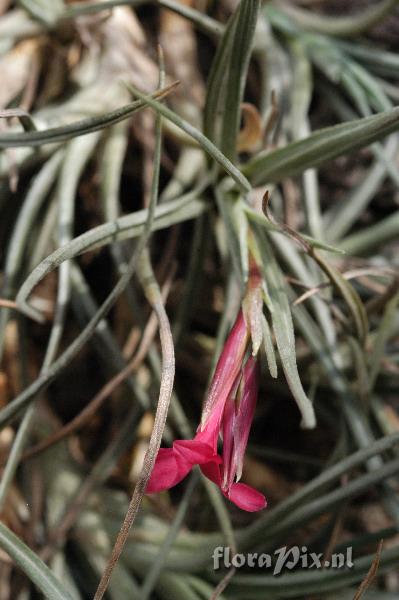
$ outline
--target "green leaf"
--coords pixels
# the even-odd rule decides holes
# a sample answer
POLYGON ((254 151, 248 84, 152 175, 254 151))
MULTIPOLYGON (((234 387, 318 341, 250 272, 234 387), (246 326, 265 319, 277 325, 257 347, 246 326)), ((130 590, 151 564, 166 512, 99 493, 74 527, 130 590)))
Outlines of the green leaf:
MULTIPOLYGON (((365 10, 360 10, 356 13, 352 15, 335 17, 331 15, 325 16, 321 15, 314 11, 302 9, 284 2, 279 3, 279 9, 293 20, 296 26, 306 29, 308 31, 322 33, 333 36, 353 36, 361 34, 371 28, 393 11, 394 7, 398 4, 398 0, 386 0, 375 3, 365 10)), ((267 13, 272 15, 271 11, 267 13)))
POLYGON ((244 286, 245 276, 248 274, 243 271, 243 266, 245 269, 245 264, 243 265, 241 248, 237 234, 231 217, 232 199, 225 196, 216 188, 215 195, 217 204, 220 215, 221 215, 225 233, 225 240, 236 277, 242 287, 244 286))
MULTIPOLYGON (((238 598, 249 598, 253 600, 264 600, 264 598, 307 598, 315 596, 321 598, 322 593, 335 591, 334 598, 342 598, 340 590, 348 585, 360 582, 366 575, 376 555, 372 554, 367 556, 357 557, 352 567, 339 570, 341 575, 337 576, 337 569, 331 568, 323 569, 300 569, 296 571, 283 573, 278 576, 257 574, 251 575, 236 575, 230 585, 231 597, 238 598), (300 596, 297 595, 300 589, 300 596)), ((399 554, 399 548, 395 546, 384 551, 381 555, 379 566, 379 573, 383 573, 398 566, 399 554)))
POLYGON ((345 279, 339 271, 335 267, 324 260, 324 258, 314 251, 311 251, 311 256, 330 280, 334 287, 338 290, 348 307, 355 325, 358 338, 361 343, 364 343, 366 339, 368 331, 368 321, 366 312, 363 304, 359 296, 354 288, 349 281, 345 279))
POLYGON ((386 75, 396 74, 399 67, 399 57, 397 53, 381 50, 374 47, 359 44, 359 43, 338 40, 338 46, 350 55, 367 65, 367 67, 372 69, 380 74, 384 73, 386 75))
POLYGON ((168 598, 172 598, 175 600, 200 600, 204 597, 196 593, 190 586, 187 580, 187 576, 183 576, 169 571, 162 573, 158 581, 157 588, 157 592, 163 600, 167 600, 168 598))
POLYGON ((232 201, 231 219, 238 238, 240 255, 241 267, 244 282, 247 282, 249 270, 249 253, 248 244, 249 226, 247 217, 242 207, 244 203, 240 198, 237 198, 232 201))
POLYGON ((138 97, 149 106, 176 125, 195 140, 231 177, 244 192, 251 191, 251 186, 247 179, 243 175, 240 170, 235 167, 231 162, 209 139, 187 121, 162 104, 153 99, 148 97, 143 94, 133 86, 127 85, 128 88, 134 95, 138 97))
POLYGON ((225 88, 225 80, 228 73, 232 42, 237 20, 238 12, 237 10, 230 18, 222 38, 219 43, 216 54, 212 62, 211 68, 207 82, 207 90, 204 110, 203 125, 204 134, 214 143, 219 146, 220 144, 220 121, 222 118, 224 108, 225 88))
MULTIPOLYGON (((156 0, 154 3, 183 17, 192 22, 200 31, 213 36, 219 37, 223 34, 224 26, 213 18, 180 2, 172 0, 156 0)), ((115 7, 127 5, 134 8, 150 2, 147 0, 104 0, 100 2, 80 2, 76 4, 69 5, 61 18, 74 18, 81 15, 92 14, 103 11, 107 11, 115 7)))
MULTIPOLYGON (((112 222, 108 222, 94 228, 82 234, 56 250, 42 261, 30 274, 25 280, 18 293, 16 300, 22 311, 34 318, 38 316, 26 301, 34 287, 48 274, 65 261, 73 258, 89 250, 100 247, 113 242, 140 236, 144 229, 148 213, 147 208, 121 217, 112 222)), ((179 222, 193 218, 204 212, 206 207, 200 200, 193 200, 188 203, 187 198, 183 197, 159 206, 155 210, 155 215, 152 230, 158 230, 179 222)))
POLYGON ((48 26, 53 26, 64 12, 66 7, 65 6, 64 0, 18 0, 18 4, 28 12, 32 17, 41 21, 48 26))
POLYGON ((389 216, 380 220, 374 224, 345 238, 339 243, 339 247, 346 253, 354 255, 360 255, 370 253, 379 246, 387 243, 391 240, 396 240, 399 235, 399 211, 397 210, 389 216))
POLYGON ((361 408, 366 411, 369 409, 370 400, 369 393, 369 379, 367 367, 367 363, 364 349, 355 338, 349 335, 348 338, 348 344, 351 351, 353 368, 355 375, 354 381, 355 385, 356 394, 360 402, 361 408))
POLYGON ((263 342, 268 366, 271 377, 277 378, 278 374, 277 364, 275 354, 272 336, 271 333, 268 321, 264 315, 262 316, 263 342))
POLYGON ((226 233, 226 240, 233 266, 237 276, 237 279, 243 287, 248 278, 248 222, 245 214, 242 208, 242 201, 237 195, 224 189, 223 183, 215 188, 215 195, 218 208, 223 221, 226 233))
POLYGON ((372 351, 369 362, 370 369, 369 380, 369 391, 372 392, 381 367, 381 359, 383 358, 386 345, 387 342, 395 330, 395 326, 394 323, 397 316, 397 310, 399 302, 399 291, 389 301, 386 305, 382 318, 377 330, 377 334, 375 338, 372 351))
POLYGON ((287 382, 300 410, 302 417, 302 427, 307 428, 314 428, 316 423, 313 406, 303 389, 299 376, 296 361, 295 339, 290 306, 285 289, 283 277, 270 247, 264 235, 259 235, 258 239, 262 254, 264 274, 272 306, 271 316, 277 347, 287 382))
POLYGON ((236 145, 240 122, 241 108, 241 103, 243 99, 245 85, 252 48, 256 25, 259 13, 260 5, 260 0, 242 0, 239 7, 237 24, 234 33, 230 62, 230 67, 227 81, 221 141, 221 150, 230 160, 235 160, 236 156, 236 145))
POLYGON ((37 129, 32 117, 28 112, 23 109, 17 108, 10 109, 0 110, 0 118, 10 118, 14 117, 19 119, 22 126, 25 131, 36 131, 37 129))
MULTIPOLYGON (((46 130, 38 131, 31 131, 22 133, 8 132, 0 134, 0 148, 16 147, 27 146, 34 147, 49 143, 62 142, 70 139, 74 137, 83 135, 104 129, 121 121, 128 118, 135 112, 145 107, 144 94, 143 99, 137 100, 122 107, 99 116, 80 120, 74 123, 65 126, 50 128, 46 130)), ((152 97, 161 97, 167 94, 177 84, 173 84, 165 88, 154 93, 152 97)))
MULTIPOLYGON (((265 230, 277 232, 290 237, 286 232, 283 227, 267 219, 264 214, 253 209, 246 203, 242 202, 242 207, 249 219, 252 223, 261 225, 265 230)), ((336 247, 322 242, 310 236, 301 233, 300 236, 304 240, 312 247, 317 248, 336 254, 341 254, 346 253, 341 249, 336 247)))
POLYGON ((317 131, 305 139, 289 144, 283 148, 270 152, 260 154, 246 165, 243 170, 244 174, 250 179, 253 185, 260 185, 273 182, 278 182, 285 178, 302 173, 308 168, 319 166, 342 155, 358 150, 398 130, 399 126, 399 106, 389 111, 383 112, 373 116, 355 120, 317 131))
POLYGON ((65 589, 42 560, 23 542, 0 521, 0 546, 24 572, 27 576, 43 594, 46 599, 53 600, 74 600, 73 596, 65 589))
POLYGON ((204 132, 222 151, 231 161, 236 159, 236 144, 240 121, 241 108, 248 68, 260 5, 260 0, 242 0, 237 10, 230 19, 212 65, 207 87, 207 95, 204 113, 204 132))

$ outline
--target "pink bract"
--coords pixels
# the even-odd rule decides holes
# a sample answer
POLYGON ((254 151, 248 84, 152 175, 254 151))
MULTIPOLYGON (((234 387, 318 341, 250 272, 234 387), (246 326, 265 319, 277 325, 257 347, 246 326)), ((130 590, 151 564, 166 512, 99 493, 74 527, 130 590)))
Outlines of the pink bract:
POLYGON ((240 311, 219 359, 204 408, 201 423, 193 440, 176 440, 171 448, 159 450, 153 470, 145 493, 155 493, 171 488, 184 479, 195 465, 199 465, 203 474, 220 488, 225 497, 242 509, 251 512, 266 508, 266 499, 262 494, 253 488, 237 481, 241 477, 244 455, 255 409, 258 387, 258 366, 255 358, 251 357, 245 362, 249 338, 249 331, 242 311, 240 311), (219 434, 223 435, 223 451, 221 457, 217 451, 219 434))

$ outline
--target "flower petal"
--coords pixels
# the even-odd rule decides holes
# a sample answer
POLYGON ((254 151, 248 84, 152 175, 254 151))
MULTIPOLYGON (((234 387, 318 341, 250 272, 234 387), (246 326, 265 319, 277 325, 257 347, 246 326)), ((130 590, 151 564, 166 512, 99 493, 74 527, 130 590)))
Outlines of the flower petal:
POLYGON ((267 506, 267 502, 264 495, 259 492, 255 489, 243 483, 236 483, 231 486, 230 492, 225 496, 243 510, 250 512, 259 511, 267 506))
POLYGON ((222 415, 224 407, 224 401, 223 401, 216 404, 214 408, 210 414, 208 419, 206 423, 201 430, 201 423, 197 430, 195 437, 196 440, 206 443, 212 447, 215 454, 217 453, 217 447, 220 430, 222 415))
POLYGON ((154 467, 149 481, 146 488, 146 493, 153 494, 171 488, 181 481, 189 472, 192 466, 189 462, 180 459, 176 454, 172 448, 161 448, 158 453, 154 467))
POLYGON ((235 420, 235 412, 236 410, 234 397, 229 397, 226 402, 222 420, 223 430, 223 482, 222 484, 224 489, 231 487, 234 480, 236 470, 234 450, 235 446, 234 432, 235 420))
POLYGON ((200 467, 203 474, 220 488, 224 496, 243 510, 250 512, 258 511, 266 507, 267 503, 264 495, 248 485, 241 483, 236 483, 232 485, 229 492, 224 492, 221 487, 222 482, 220 469, 219 465, 213 462, 204 464, 200 467))
POLYGON ((232 459, 232 463, 234 467, 234 473, 237 478, 237 482, 241 478, 244 456, 255 410, 258 392, 259 380, 259 371, 256 359, 250 356, 244 368, 242 383, 239 391, 238 408, 235 418, 234 427, 234 449, 232 459))
POLYGON ((216 461, 212 461, 204 464, 200 466, 201 470, 205 476, 218 486, 220 489, 222 483, 221 474, 219 465, 216 461))
POLYGON ((218 361, 212 381, 203 410, 201 429, 203 430, 213 412, 217 408, 221 407, 221 411, 217 411, 220 418, 223 410, 224 404, 230 392, 240 370, 246 349, 249 335, 249 331, 242 310, 240 310, 233 327, 230 332, 218 361))
POLYGON ((193 440, 178 440, 174 442, 173 446, 175 453, 180 457, 192 465, 199 465, 211 461, 217 457, 211 445, 207 443, 198 440, 194 438, 193 440))

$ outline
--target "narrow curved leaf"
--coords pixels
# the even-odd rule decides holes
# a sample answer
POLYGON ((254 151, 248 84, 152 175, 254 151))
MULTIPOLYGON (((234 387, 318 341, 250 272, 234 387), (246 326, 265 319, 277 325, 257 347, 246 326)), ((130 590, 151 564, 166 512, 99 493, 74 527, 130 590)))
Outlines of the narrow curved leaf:
POLYGON ((237 184, 245 193, 251 190, 251 185, 238 168, 234 166, 230 160, 201 132, 187 121, 165 106, 153 99, 143 94, 133 86, 127 85, 128 89, 136 96, 157 112, 173 123, 196 141, 225 171, 237 184))
POLYGON ((47 566, 33 551, 0 521, 0 546, 24 572, 28 577, 44 595, 44 597, 50 600, 74 600, 74 598, 61 584, 56 578, 47 566))
MULTIPOLYGON (((104 129, 121 121, 128 118, 135 112, 145 107, 144 94, 143 99, 137 100, 124 106, 100 116, 83 119, 71 124, 39 131, 30 131, 22 133, 18 132, 8 132, 0 134, 0 148, 17 147, 34 147, 49 143, 62 142, 70 139, 74 137, 83 135, 104 129)), ((152 98, 161 98, 168 94, 178 84, 175 83, 154 93, 152 98)))
POLYGON ((261 234, 258 238, 263 260, 263 269, 272 307, 271 315, 273 330, 275 335, 277 347, 283 369, 290 389, 297 403, 302 416, 302 427, 307 428, 314 428, 316 424, 313 406, 303 389, 300 379, 296 362, 295 337, 290 307, 287 295, 284 288, 284 280, 265 236, 261 234))
MULTIPOLYGON (((191 22, 200 30, 210 35, 219 37, 223 34, 224 26, 216 20, 198 10, 196 10, 187 5, 175 0, 154 0, 154 3, 179 15, 185 18, 191 22)), ((61 18, 74 18, 81 15, 93 14, 120 6, 130 6, 133 8, 140 7, 141 5, 150 3, 149 0, 104 0, 100 2, 80 2, 77 4, 70 4, 65 11, 61 18)))
POLYGON ((260 0, 242 0, 239 7, 238 19, 233 38, 228 79, 226 89, 226 96, 224 109, 221 142, 221 150, 230 160, 235 160, 237 140, 240 122, 241 108, 244 92, 245 85, 255 31, 260 5, 260 0))
POLYGON ((324 258, 313 250, 311 251, 311 255, 330 280, 332 284, 339 292, 347 305, 353 320, 358 338, 361 343, 365 342, 368 331, 368 321, 366 311, 362 302, 358 294, 350 282, 345 279, 339 271, 335 267, 324 260, 324 258))
POLYGON ((207 87, 207 94, 204 112, 204 132, 222 151, 229 159, 234 160, 236 156, 236 147, 244 89, 260 5, 259 0, 242 0, 237 9, 230 19, 213 61, 207 87))
POLYGON ((56 23, 65 10, 65 5, 64 0, 18 0, 18 4, 23 8, 34 18, 42 22, 46 25, 51 27, 56 23))
POLYGON ((223 83, 226 77, 234 32, 236 25, 238 12, 236 11, 230 18, 222 38, 219 43, 211 68, 207 82, 207 91, 204 109, 203 124, 204 134, 213 142, 218 145, 217 125, 221 118, 223 107, 221 100, 225 97, 225 87, 223 83))
POLYGON ((283 148, 267 153, 262 153, 248 163, 243 170, 244 174, 250 179, 253 185, 260 185, 273 182, 278 182, 285 178, 302 173, 309 168, 319 166, 340 156, 355 151, 383 138, 399 129, 399 106, 394 109, 368 117, 355 120, 317 131, 305 139, 289 144, 283 148))
MULTIPOLYGON (((34 287, 49 273, 54 270, 65 261, 73 258, 89 250, 103 246, 112 242, 140 236, 144 229, 148 211, 144 209, 121 217, 112 222, 107 222, 88 231, 75 238, 65 245, 59 248, 41 262, 28 276, 19 290, 16 300, 22 311, 34 318, 38 317, 37 312, 26 301, 34 287)), ((155 216, 152 230, 159 230, 172 224, 196 217, 205 210, 205 206, 200 200, 193 200, 189 203, 185 197, 179 199, 157 207, 155 211, 155 216)))
POLYGON ((315 11, 302 9, 296 6, 283 2, 279 3, 279 9, 285 14, 292 19, 295 25, 310 31, 333 36, 353 36, 358 35, 370 29, 390 13, 398 3, 398 0, 384 0, 375 2, 368 9, 358 10, 355 14, 348 16, 339 16, 335 17, 332 15, 324 16, 319 14, 315 11))

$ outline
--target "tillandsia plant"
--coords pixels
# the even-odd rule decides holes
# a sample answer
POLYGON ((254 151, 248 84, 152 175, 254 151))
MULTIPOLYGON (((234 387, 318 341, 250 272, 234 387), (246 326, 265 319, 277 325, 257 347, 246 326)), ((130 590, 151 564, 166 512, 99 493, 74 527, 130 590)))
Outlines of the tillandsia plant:
POLYGON ((399 337, 398 214, 399 107, 398 0, 323 0, 217 0, 0 0, 0 541, 0 600, 86 600, 166 600, 363 599, 390 600, 399 596, 398 410, 399 337))
POLYGON ((262 284, 259 269, 252 257, 247 292, 243 301, 245 309, 241 308, 219 358, 203 410, 200 424, 193 440, 175 440, 171 449, 160 449, 147 489, 147 493, 154 493, 173 487, 187 475, 194 465, 200 465, 202 473, 217 485, 226 497, 244 510, 252 512, 266 507, 266 501, 264 496, 249 486, 238 482, 241 478, 245 451, 254 414, 258 394, 259 380, 257 357, 259 346, 258 340, 253 337, 251 346, 251 331, 250 322, 261 323, 262 303, 258 302, 262 284), (218 453, 217 448, 219 435, 223 438, 222 457, 218 453))

